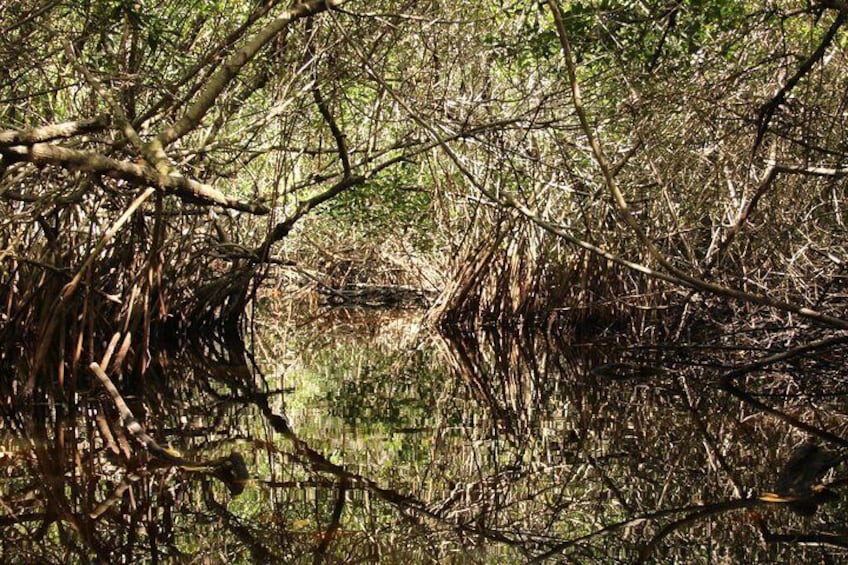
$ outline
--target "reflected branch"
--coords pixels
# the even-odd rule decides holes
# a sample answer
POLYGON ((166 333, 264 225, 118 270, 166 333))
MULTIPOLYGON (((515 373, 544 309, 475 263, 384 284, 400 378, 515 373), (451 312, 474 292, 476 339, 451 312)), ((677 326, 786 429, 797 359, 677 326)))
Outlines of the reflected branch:
POLYGON ((844 447, 848 447, 848 440, 838 435, 803 421, 761 401, 735 384, 738 378, 753 371, 764 368, 780 361, 785 361, 802 356, 815 351, 824 350, 841 344, 848 343, 848 335, 841 335, 819 340, 778 353, 730 371, 720 377, 720 388, 746 403, 762 411, 772 415, 793 427, 825 440, 844 447))
POLYGON ((325 531, 321 536, 320 542, 318 546, 315 550, 313 561, 314 565, 318 565, 327 559, 327 550, 331 541, 340 527, 341 516, 345 505, 346 496, 349 485, 345 479, 341 479, 338 484, 337 495, 330 521, 325 531))

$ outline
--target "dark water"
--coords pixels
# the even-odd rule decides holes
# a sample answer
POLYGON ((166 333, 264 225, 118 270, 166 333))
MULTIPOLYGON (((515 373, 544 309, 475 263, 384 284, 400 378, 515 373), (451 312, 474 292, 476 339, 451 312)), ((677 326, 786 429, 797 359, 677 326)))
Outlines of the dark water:
POLYGON ((843 463, 820 478, 831 487, 804 515, 787 503, 761 503, 755 498, 773 489, 793 450, 811 438, 835 459, 845 450, 848 375, 843 368, 844 345, 828 345, 733 379, 720 379, 732 369, 787 349, 792 343, 767 346, 763 335, 713 336, 708 343, 642 343, 635 337, 576 343, 556 331, 530 335, 494 331, 443 336, 421 329, 417 315, 340 311, 311 320, 290 321, 286 311, 269 309, 256 323, 250 352, 232 345, 195 341, 195 347, 158 357, 142 383, 116 377, 114 381, 149 434, 195 460, 211 460, 236 451, 244 456, 252 478, 238 496, 209 471, 170 465, 154 459, 123 429, 112 401, 94 379, 64 401, 23 407, 4 402, 0 444, 0 559, 3 563, 150 562, 211 563, 524 563, 528 562, 629 563, 845 562, 848 544, 842 483, 848 472, 843 463))

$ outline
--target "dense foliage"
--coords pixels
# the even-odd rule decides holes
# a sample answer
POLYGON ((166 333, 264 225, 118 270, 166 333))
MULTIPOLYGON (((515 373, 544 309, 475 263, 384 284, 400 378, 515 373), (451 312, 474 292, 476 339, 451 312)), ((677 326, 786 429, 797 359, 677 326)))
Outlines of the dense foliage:
MULTIPOLYGON (((312 285, 331 301, 397 304, 404 295, 419 301, 436 295, 428 320, 449 326, 498 328, 584 340, 630 334, 651 341, 708 340, 723 332, 753 348, 785 343, 783 360, 842 343, 848 325, 846 186, 848 151, 846 1, 680 0, 536 2, 498 1, 224 0, 8 0, 0 4, 0 389, 5 409, 48 405, 75 416, 91 362, 102 362, 122 387, 139 387, 155 370, 152 352, 204 333, 240 339, 264 281, 288 294, 312 285), (751 331, 762 343, 747 343, 751 331)), ((378 410, 395 420, 406 414, 366 382, 345 389, 372 402, 341 402, 333 409, 343 419, 378 410)), ((721 379, 722 390, 763 412, 771 409, 738 383, 756 364, 721 379)), ((844 447, 841 436, 786 416, 783 422, 844 447)), ((298 454, 323 471, 334 469, 298 442, 298 454)), ((290 431, 256 400, 263 416, 290 431)), ((94 533, 81 530, 82 543, 91 545, 94 533)))
MULTIPOLYGON (((270 262, 303 258, 307 269, 327 270, 326 259, 354 240, 359 250, 389 245, 408 272, 382 282, 415 282, 426 264, 428 287, 446 287, 446 319, 509 319, 517 313, 543 318, 562 305, 603 316, 628 317, 627 311, 682 303, 681 288, 765 305, 815 319, 840 328, 842 284, 844 112, 841 4, 687 2, 571 2, 566 4, 397 2, 374 4, 304 2, 290 8, 277 2, 29 2, 4 6, 3 142, 4 265, 10 314, 38 327, 21 285, 49 289, 86 276, 116 299, 110 317, 133 318, 131 295, 142 296, 144 326, 178 312, 239 317, 252 276, 270 262), (304 239, 285 237, 309 214, 304 239), (645 270, 657 268, 672 285, 660 284, 645 270), (117 221, 135 199, 138 207, 124 223, 117 221)), ((78 281, 63 301, 76 299, 78 281)))

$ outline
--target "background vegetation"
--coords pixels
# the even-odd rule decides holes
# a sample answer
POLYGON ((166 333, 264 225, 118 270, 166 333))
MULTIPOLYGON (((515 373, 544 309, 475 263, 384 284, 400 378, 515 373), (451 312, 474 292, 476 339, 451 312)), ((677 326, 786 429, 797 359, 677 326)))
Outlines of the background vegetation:
MULTIPOLYGON (((238 319, 267 265, 291 265, 333 287, 350 283, 411 283, 442 292, 438 313, 445 320, 510 322, 517 315, 540 322, 567 309, 571 324, 657 326, 655 309, 662 308, 663 327, 679 330, 715 296, 762 316, 796 316, 844 330, 844 97, 843 7, 842 3, 578 2, 527 5, 521 2, 299 3, 193 2, 30 2, 8 2, 3 9, 2 160, 4 315, 9 327, 34 332, 33 347, 89 331, 67 332, 66 312, 86 311, 114 322, 96 326, 108 336, 123 324, 141 345, 163 320, 238 319)), ((29 352, 30 372, 69 361, 65 352, 29 352)))
MULTIPOLYGON (((783 389, 783 379, 748 382, 747 374, 814 355, 833 355, 847 339, 846 212, 847 99, 846 2, 677 0, 537 2, 501 1, 343 1, 9 0, 0 5, 0 391, 6 413, 32 415, 42 425, 84 413, 88 363, 104 359, 121 390, 143 392, 158 372, 156 352, 215 334, 231 349, 201 346, 248 372, 250 355, 241 350, 258 297, 274 293, 334 303, 430 306, 427 321, 443 328, 495 328, 521 340, 539 335, 575 341, 635 337, 653 344, 709 344, 766 355, 715 360, 725 371, 712 384, 747 406, 844 449, 838 415, 818 416, 814 427, 803 410, 779 411, 762 399, 783 389), (313 286, 323 298, 297 292, 313 286)), ((465 335, 454 359, 502 432, 526 439, 539 430, 528 423, 527 383, 506 368, 482 379, 481 339, 465 335)), ((369 411, 406 415, 372 383, 356 383, 346 389, 369 399, 333 407, 340 419, 369 411)), ((355 477, 341 472, 294 436, 294 455, 316 472, 335 472, 332 513, 355 477)), ((294 434, 255 389, 228 378, 221 384, 252 405, 281 435, 294 434)), ((72 522, 82 545, 93 547, 98 536, 58 502, 42 518, 72 522)), ((519 362, 530 347, 496 347, 495 359, 519 362)), ((533 556, 558 546, 535 538, 520 553, 533 556)), ((459 536, 481 534, 460 520, 459 536)), ((57 472, 43 457, 36 460, 48 476, 57 472)), ((62 449, 60 433, 44 433, 62 449)), ((23 435, 25 423, 5 424, 23 435)), ((538 395, 550 393, 539 376, 538 395)), ((406 504, 384 492, 390 504, 406 504)))

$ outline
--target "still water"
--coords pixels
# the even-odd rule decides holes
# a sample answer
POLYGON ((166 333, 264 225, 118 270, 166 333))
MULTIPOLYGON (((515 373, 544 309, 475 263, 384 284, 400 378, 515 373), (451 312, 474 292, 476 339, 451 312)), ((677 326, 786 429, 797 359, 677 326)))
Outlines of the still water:
MULTIPOLYGON (((700 336, 698 343, 645 343, 640 336, 578 340, 556 327, 537 332, 434 332, 419 313, 336 309, 310 316, 296 315, 284 304, 266 303, 243 347, 193 339, 195 345, 157 356, 142 382, 113 374, 116 385, 147 433, 188 460, 209 463, 236 452, 244 458, 251 479, 234 489, 208 466, 177 465, 152 457, 123 427, 112 400, 93 377, 65 400, 22 406, 7 398, 0 427, 0 563, 529 563, 631 563, 844 562, 848 557, 847 505, 840 498, 848 471, 841 462, 846 426, 844 345, 833 345, 773 363, 731 380, 728 371, 787 348, 765 345, 764 335, 700 336), (801 510, 784 496, 774 503, 758 498, 774 490, 791 457, 812 438, 831 463, 813 478, 830 485, 801 510)), ((792 478, 810 468, 806 458, 792 478)))

